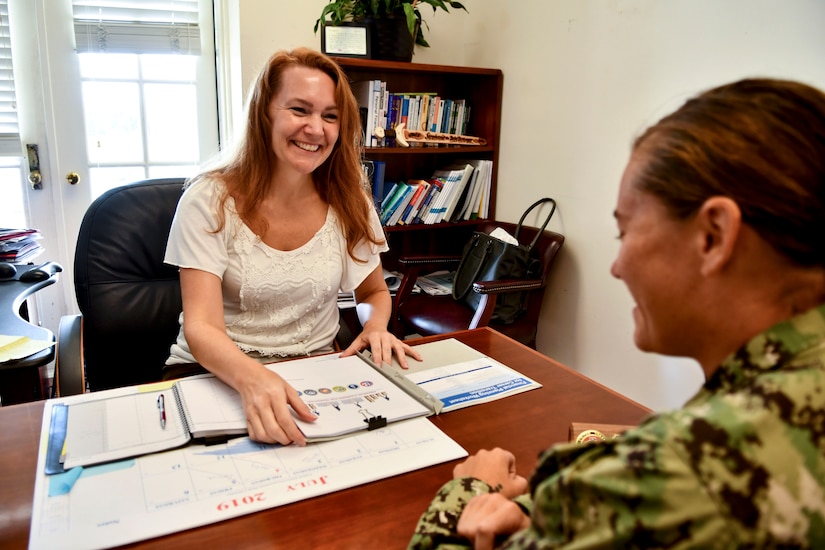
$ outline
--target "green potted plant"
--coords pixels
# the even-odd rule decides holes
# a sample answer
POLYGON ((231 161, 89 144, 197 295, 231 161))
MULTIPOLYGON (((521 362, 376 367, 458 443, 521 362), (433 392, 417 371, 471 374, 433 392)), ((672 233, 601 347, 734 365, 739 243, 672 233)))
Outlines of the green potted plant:
POLYGON ((350 23, 360 23, 369 25, 372 35, 373 57, 380 59, 398 59, 410 61, 414 45, 429 47, 421 28, 422 22, 429 27, 423 19, 419 7, 423 4, 431 5, 434 13, 439 8, 449 13, 449 8, 468 10, 461 2, 450 0, 331 0, 323 9, 314 26, 315 34, 324 25, 338 25, 350 23), (402 41, 399 52, 387 51, 395 48, 389 43, 397 41, 402 41))

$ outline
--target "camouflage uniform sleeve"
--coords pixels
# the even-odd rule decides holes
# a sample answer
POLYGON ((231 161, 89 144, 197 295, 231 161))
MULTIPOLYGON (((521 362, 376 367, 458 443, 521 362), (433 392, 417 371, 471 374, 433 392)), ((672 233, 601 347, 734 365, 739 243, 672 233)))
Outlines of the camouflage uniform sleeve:
POLYGON ((456 533, 457 523, 466 503, 473 497, 480 494, 492 492, 491 486, 480 480, 473 478, 456 478, 443 485, 427 509, 422 515, 417 524, 412 538, 409 544, 409 549, 424 550, 438 549, 443 550, 448 550, 472 548, 472 543, 456 533))
POLYGON ((651 430, 630 432, 620 439, 584 447, 575 445, 560 445, 545 455, 531 481, 534 502, 530 528, 512 536, 503 547, 508 549, 543 548, 594 548, 667 547, 680 546, 710 548, 728 548, 737 546, 733 535, 726 532, 725 517, 719 513, 719 507, 684 459, 679 447, 663 443, 662 435, 667 431, 678 433, 676 425, 660 422, 651 430))

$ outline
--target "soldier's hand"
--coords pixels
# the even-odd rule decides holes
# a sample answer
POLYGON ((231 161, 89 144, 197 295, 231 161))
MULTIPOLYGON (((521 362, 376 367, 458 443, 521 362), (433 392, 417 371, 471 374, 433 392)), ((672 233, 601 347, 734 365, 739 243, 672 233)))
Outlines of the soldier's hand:
POLYGON ((528 491, 528 483, 525 478, 517 474, 514 455, 508 451, 498 448, 490 450, 482 450, 455 467, 453 472, 454 478, 471 477, 482 480, 506 497, 511 498, 524 493, 528 491))
POLYGON ((500 493, 486 493, 472 498, 465 507, 459 519, 457 527, 458 534, 472 541, 475 550, 493 550, 497 536, 509 535, 528 527, 530 523, 529 517, 525 515, 518 505, 500 493))

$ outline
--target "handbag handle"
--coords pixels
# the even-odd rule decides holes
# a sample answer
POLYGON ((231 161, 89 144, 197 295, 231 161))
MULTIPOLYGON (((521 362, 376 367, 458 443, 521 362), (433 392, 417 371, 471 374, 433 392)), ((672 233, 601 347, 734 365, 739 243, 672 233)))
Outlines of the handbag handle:
MULTIPOLYGON (((452 296, 456 299, 461 300, 468 294, 473 282, 475 282, 480 273, 486 259, 490 253, 491 243, 488 241, 483 244, 484 247, 482 260, 477 262, 475 271, 469 279, 470 283, 464 288, 459 291, 458 288, 459 280, 454 280, 452 296)), ((465 264, 465 263, 472 253, 468 250, 462 257, 459 265, 456 270, 456 275, 460 273, 465 264)), ((479 239, 474 234, 471 249, 479 246, 479 239)))
POLYGON ((528 250, 531 250, 535 245, 548 224, 554 213, 556 208, 556 201, 548 197, 540 199, 527 208, 518 222, 514 237, 518 240, 519 236, 524 220, 535 207, 548 202, 552 203, 552 207, 550 212, 533 240, 528 246, 528 250))

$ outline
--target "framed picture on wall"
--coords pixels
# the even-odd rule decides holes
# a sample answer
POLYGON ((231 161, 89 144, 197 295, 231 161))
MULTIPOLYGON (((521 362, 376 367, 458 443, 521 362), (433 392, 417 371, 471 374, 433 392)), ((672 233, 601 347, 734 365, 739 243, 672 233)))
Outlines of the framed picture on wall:
POLYGON ((321 51, 329 56, 346 57, 371 58, 371 29, 367 23, 346 22, 339 25, 325 25, 321 27, 321 51))

